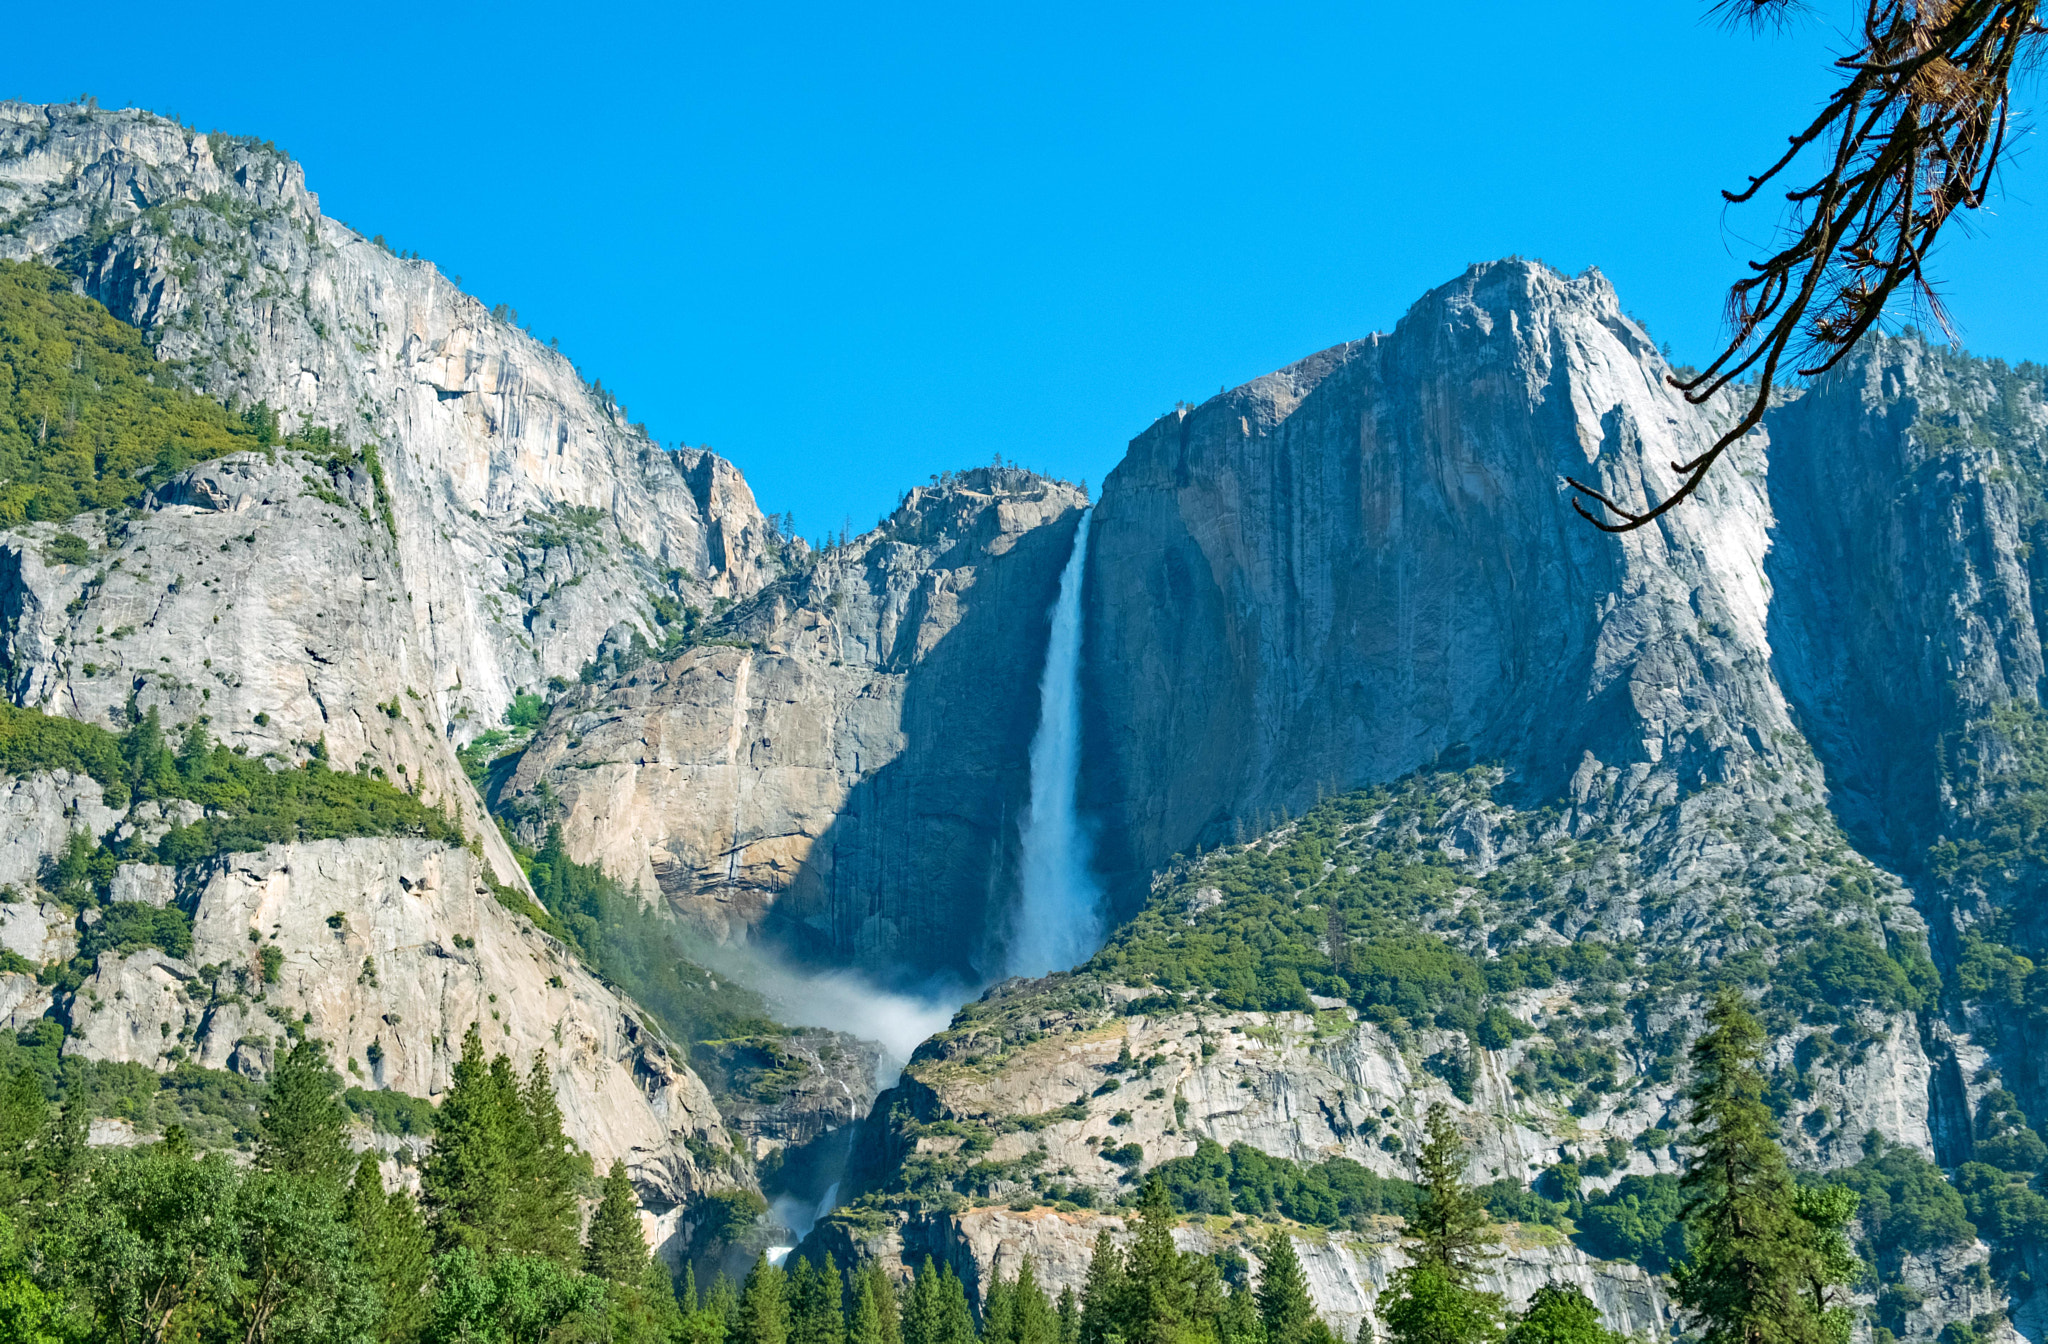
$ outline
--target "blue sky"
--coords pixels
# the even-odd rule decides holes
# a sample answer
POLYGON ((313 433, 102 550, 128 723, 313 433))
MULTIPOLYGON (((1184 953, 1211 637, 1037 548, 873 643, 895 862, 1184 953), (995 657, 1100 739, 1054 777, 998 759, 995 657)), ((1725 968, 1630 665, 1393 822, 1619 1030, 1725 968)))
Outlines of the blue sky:
MULTIPOLYGON (((144 106, 208 127, 270 138, 302 161, 327 213, 433 259, 488 303, 506 302, 602 381, 665 443, 709 444, 742 466, 766 509, 793 511, 805 536, 868 525, 928 474, 1003 458, 1097 484, 1152 417, 1337 342, 1391 326, 1420 293, 1475 261, 1516 252, 1572 271, 1597 263, 1638 317, 1683 360, 1711 351, 1724 288, 1775 218, 1769 208, 1724 218, 1717 191, 1768 160, 1823 90, 1846 0, 1813 0, 1814 17, 1779 37, 1731 33, 1704 19, 1704 2, 1351 4, 719 5, 167 6, 100 0, 86 26, 62 6, 17 7, 0 58, 0 96, 144 106)), ((1938 265, 1970 349, 2014 358, 2048 358, 2048 187, 2030 150, 1972 237, 1949 242, 1938 265)))

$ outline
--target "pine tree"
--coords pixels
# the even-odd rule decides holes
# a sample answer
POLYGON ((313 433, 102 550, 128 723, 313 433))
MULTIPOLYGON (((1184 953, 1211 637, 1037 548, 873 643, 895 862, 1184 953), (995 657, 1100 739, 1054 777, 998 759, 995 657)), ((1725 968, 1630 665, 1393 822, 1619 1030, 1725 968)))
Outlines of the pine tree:
POLYGON ((1765 1035, 1738 993, 1730 989, 1718 994, 1707 1013, 1707 1029, 1690 1051, 1694 1080, 1688 1091, 1691 1159, 1682 1181, 1690 1254, 1675 1276, 1677 1298, 1697 1319, 1701 1344, 1833 1344, 1848 1337, 1849 1313, 1840 1287, 1857 1269, 1840 1231, 1856 1207, 1853 1193, 1797 1190, 1775 1137, 1775 1119, 1763 1099, 1766 1082, 1760 1065, 1765 1035))
POLYGON ((468 1247, 482 1251, 502 1248, 512 1215, 513 1183, 526 1128, 512 1108, 517 1099, 506 1095, 502 1080, 485 1060, 478 1028, 473 1024, 465 1034, 448 1092, 437 1109, 434 1141, 421 1166, 421 1186, 441 1250, 468 1247))
POLYGON ((341 1079, 328 1065, 324 1042, 308 1037, 297 1042, 278 1062, 267 1085, 259 1111, 257 1163, 262 1169, 338 1184, 350 1170, 349 1149, 345 1138, 349 1117, 339 1098, 341 1079))
POLYGON ((1219 1344, 1266 1344, 1266 1338, 1255 1294, 1248 1286, 1242 1286, 1230 1293, 1217 1314, 1216 1328, 1219 1344))
POLYGON ((1268 1344, 1307 1344, 1319 1320, 1291 1237, 1281 1230, 1275 1230, 1267 1238, 1261 1254, 1261 1279, 1256 1295, 1259 1319, 1268 1344))
POLYGON ((976 1332, 973 1314, 967 1299, 964 1286, 949 1264, 943 1268, 940 1278, 941 1330, 939 1344, 976 1344, 976 1332))
POLYGON ((52 1116, 39 1080, 32 1069, 24 1067, 13 1074, 0 1089, 0 1203, 11 1208, 30 1195, 37 1183, 38 1141, 44 1139, 52 1116))
POLYGON ((82 1089, 75 1089, 51 1116, 46 1139, 39 1147, 47 1155, 39 1164, 46 1189, 51 1199, 70 1192, 84 1179, 91 1156, 89 1144, 89 1103, 82 1089))
POLYGON ((1060 1320, 1038 1279, 1032 1257, 1026 1256, 1021 1264, 1018 1276, 1012 1287, 1012 1344, 1060 1344, 1060 1320))
POLYGON ((352 1252, 377 1292, 380 1304, 375 1337, 384 1344, 397 1344, 415 1338, 428 1310, 427 1286, 432 1276, 432 1239, 408 1191, 385 1194, 378 1156, 368 1150, 360 1155, 343 1211, 351 1230, 352 1252))
POLYGON ((901 1316, 897 1284, 877 1259, 868 1263, 862 1270, 868 1281, 869 1293, 875 1305, 880 1344, 902 1344, 901 1316))
POLYGON ((649 1258, 636 1197, 622 1160, 615 1159, 605 1179, 601 1201, 592 1217, 585 1243, 583 1267, 585 1271, 620 1285, 634 1283, 643 1278, 649 1258))
POLYGON ((798 1257, 784 1261, 784 1290, 790 1317, 789 1344, 815 1344, 810 1335, 814 1322, 814 1294, 816 1274, 807 1258, 798 1257))
POLYGON ((1437 1102, 1427 1113, 1425 1142, 1418 1156, 1418 1193, 1403 1241, 1411 1262, 1389 1282, 1383 1319, 1395 1344, 1485 1344, 1500 1337, 1504 1303, 1498 1294, 1480 1291, 1473 1286, 1486 1259, 1485 1248, 1496 1240, 1482 1201, 1464 1184, 1465 1149, 1445 1106, 1437 1102))
POLYGON ((1538 1289, 1506 1335, 1505 1344, 1628 1344, 1627 1337, 1607 1328, 1595 1304, 1576 1285, 1549 1283, 1538 1289))
POLYGON ((518 1109, 525 1133, 519 1147, 525 1158, 517 1170, 512 1244, 520 1250, 543 1254, 567 1265, 576 1257, 578 1216, 576 1189, 588 1171, 588 1160, 566 1135, 545 1053, 536 1055, 523 1088, 518 1089, 518 1109))
POLYGON ((1058 1306, 1058 1344, 1080 1344, 1082 1311, 1080 1304, 1071 1287, 1062 1290, 1058 1306))
POLYGON ((749 1273, 739 1296, 734 1344, 789 1344, 790 1324, 785 1273, 762 1255, 749 1273))
POLYGON ((1124 1281, 1118 1313, 1118 1333, 1131 1344, 1175 1344, 1207 1326, 1211 1312, 1207 1307, 1220 1306, 1220 1298, 1212 1304, 1202 1302, 1193 1258, 1181 1255, 1171 1235, 1178 1220, 1164 1183, 1156 1177, 1149 1181, 1141 1198, 1135 1238, 1123 1259, 1124 1281))
POLYGON ((939 1276, 931 1257, 927 1256, 915 1273, 903 1307, 901 1325, 902 1344, 946 1344, 943 1305, 940 1299, 939 1276))
POLYGON ((901 1325, 902 1344, 974 1344, 975 1332, 972 1313, 965 1296, 964 1286, 949 1266, 939 1269, 928 1255, 918 1270, 904 1307, 901 1325))
POLYGON ((846 1344, 846 1327, 844 1311, 844 1286, 841 1274, 831 1253, 827 1251, 822 1270, 818 1273, 815 1291, 816 1296, 814 1338, 815 1344, 846 1344))
POLYGON ((1426 1115, 1426 1140, 1418 1156, 1418 1198, 1408 1223, 1405 1239, 1412 1262, 1437 1264, 1455 1284, 1470 1285, 1489 1258, 1486 1248, 1497 1241, 1483 1202, 1464 1184, 1465 1147, 1450 1118, 1448 1110, 1441 1102, 1433 1104, 1426 1115))
POLYGON ((1098 1232, 1083 1290, 1078 1331, 1081 1344, 1109 1344, 1124 1337, 1121 1316, 1127 1280, 1123 1255, 1115 1246, 1107 1229, 1098 1232))
POLYGON ((740 1320, 740 1298, 738 1288, 724 1271, 720 1270, 714 1277, 712 1288, 705 1298, 704 1310, 716 1317, 720 1323, 720 1339, 738 1341, 740 1320))
POLYGON ((865 1266, 854 1278, 853 1305, 848 1332, 848 1344, 883 1344, 880 1305, 877 1299, 872 1276, 865 1266))
POLYGON ((983 1296, 981 1337, 984 1344, 1015 1344, 1014 1305, 1011 1284, 992 1272, 989 1284, 983 1296))

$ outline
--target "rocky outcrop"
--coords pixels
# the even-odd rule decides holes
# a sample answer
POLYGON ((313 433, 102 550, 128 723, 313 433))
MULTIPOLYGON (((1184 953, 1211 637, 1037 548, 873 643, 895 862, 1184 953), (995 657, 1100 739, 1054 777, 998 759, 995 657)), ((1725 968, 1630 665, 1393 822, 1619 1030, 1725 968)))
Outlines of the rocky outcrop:
POLYGON ((800 1149, 863 1119, 876 1099, 880 1046, 847 1034, 816 1028, 796 1028, 779 1035, 700 1043, 694 1055, 701 1069, 721 1084, 722 1111, 732 1132, 746 1139, 758 1160, 784 1149, 800 1149))
POLYGON ((939 970, 978 980, 1014 890, 1016 817, 1028 793, 1028 755, 1049 611, 1085 499, 1076 488, 1011 469, 982 468, 939 487, 917 488, 877 530, 817 555, 801 574, 770 588, 711 626, 714 637, 672 659, 639 666, 613 684, 563 704, 497 794, 514 812, 546 786, 559 809, 533 815, 536 828, 559 816, 571 854, 668 901, 686 919, 720 940, 753 938, 762 929, 807 955, 858 965, 885 978, 919 979, 939 970))
MULTIPOLYGON (((1130 1240, 1129 1218, 1116 1214, 979 1207, 956 1212, 864 1220, 852 1215, 824 1222, 798 1252, 818 1258, 829 1251, 840 1264, 879 1260, 892 1274, 905 1279, 928 1257, 955 1270, 976 1309, 993 1278, 1014 1279, 1028 1257, 1039 1281, 1055 1299, 1067 1288, 1081 1294, 1096 1237, 1106 1229, 1118 1245, 1130 1240)), ((1594 1261, 1550 1229, 1510 1225, 1480 1286, 1503 1294, 1513 1308, 1523 1307, 1537 1289, 1551 1282, 1574 1283, 1596 1302, 1609 1327, 1640 1338, 1658 1339, 1670 1334, 1675 1316, 1663 1284, 1634 1265, 1594 1261)), ((1318 1313, 1343 1339, 1383 1335, 1375 1302, 1393 1274, 1408 1262, 1398 1243, 1398 1223, 1390 1222, 1371 1233, 1291 1234, 1318 1313)), ((1257 1285, 1258 1245, 1269 1228, 1243 1220, 1194 1221, 1174 1229, 1178 1249, 1198 1254, 1236 1253, 1252 1267, 1250 1283, 1257 1285)))
POLYGON ((301 760, 317 745, 338 768, 373 768, 432 804, 455 809, 488 846, 502 880, 516 880, 517 870, 450 749, 447 720, 462 674, 444 682, 418 626, 399 547, 378 519, 385 496, 365 462, 287 447, 267 455, 248 453, 194 467, 154 493, 138 516, 114 524, 89 515, 64 524, 93 543, 93 564, 51 563, 31 535, 0 536, 0 600, 13 610, 0 649, 15 701, 113 729, 154 708, 168 728, 202 721, 213 738, 254 754, 301 760))
POLYGON ((416 839, 360 839, 276 846, 182 875, 194 908, 192 952, 181 959, 154 949, 104 956, 67 1005, 66 1053, 164 1068, 179 1058, 260 1077, 296 1030, 324 1040, 352 1084, 436 1098, 447 1089, 465 1030, 479 1025, 487 1050, 509 1054, 522 1073, 543 1056, 552 1071, 566 1129, 602 1168, 624 1158, 643 1192, 669 1204, 745 1181, 744 1163, 705 1160, 726 1149, 721 1118, 707 1090, 633 1008, 581 967, 568 949, 498 903, 481 879, 477 860, 467 851, 416 839))
POLYGON ((0 889, 13 888, 10 902, 28 894, 47 861, 63 849, 73 831, 84 829, 96 835, 112 829, 124 818, 125 810, 105 805, 102 786, 90 778, 60 771, 25 777, 0 776, 0 889))
POLYGON ((1666 365, 1597 271, 1570 279, 1532 262, 1482 264, 1422 299, 1390 334, 1342 345, 1157 422, 1136 440, 1102 490, 1089 573, 1087 793, 1102 822, 1102 857, 1127 905, 1171 854, 1227 841, 1334 791, 1395 778, 1428 764, 1504 760, 1528 800, 1597 791, 1625 805, 1774 771, 1809 777, 1768 665, 1762 444, 1740 444, 1694 505, 1619 539, 1590 529, 1565 505, 1563 475, 1589 479, 1622 501, 1660 498, 1675 482, 1661 464, 1688 458, 1714 438, 1721 414, 1692 407, 1663 381, 1666 365))

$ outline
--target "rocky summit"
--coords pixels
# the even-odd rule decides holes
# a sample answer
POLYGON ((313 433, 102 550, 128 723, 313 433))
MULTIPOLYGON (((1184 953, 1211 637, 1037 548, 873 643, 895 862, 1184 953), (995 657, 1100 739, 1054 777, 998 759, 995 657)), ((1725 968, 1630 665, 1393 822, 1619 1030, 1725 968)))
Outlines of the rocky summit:
POLYGON ((1973 1342, 2047 1333, 2048 1046, 2044 981, 2048 375, 1902 335, 1871 338, 1831 373, 1785 395, 1685 506, 1617 538, 1569 509, 1568 474, 1631 506, 1661 500, 1734 411, 1688 403, 1606 279, 1513 259, 1477 265, 1422 297, 1399 323, 1163 417, 1136 437, 1099 494, 997 463, 914 484, 873 530, 817 549, 784 534, 727 461, 655 442, 601 386, 436 270, 324 216, 298 165, 271 147, 136 111, 0 103, 0 889, 0 1069, 36 1082, 103 1152, 174 1139, 264 1167, 291 1061, 319 1041, 376 1184, 449 1209, 449 1154, 492 1077, 589 1169, 563 1188, 595 1228, 633 1205, 669 1265, 740 1274, 764 1251, 906 1278, 929 1256, 982 1314, 1027 1261, 1051 1294, 1089 1289, 1097 1247, 1137 1243, 1147 1189, 1165 1192, 1179 1250, 1248 1286, 1289 1236, 1316 1312, 1347 1340, 1384 1330, 1437 1106, 1501 1240, 1481 1280, 1518 1308, 1551 1283, 1580 1288, 1612 1329, 1647 1337, 1693 1328, 1677 1302, 1694 1057, 1715 994, 1736 990, 1765 1030, 1763 1102, 1801 1188, 1854 1190, 1853 1339, 1973 1342), (1073 827, 1108 933, 1089 961, 1038 979, 1005 978, 1033 870, 1034 761, 1075 760, 1073 827), (1077 663, 1048 657, 1063 574, 1082 545, 1077 663), (1033 749, 1062 686, 1079 706, 1069 756, 1033 749))

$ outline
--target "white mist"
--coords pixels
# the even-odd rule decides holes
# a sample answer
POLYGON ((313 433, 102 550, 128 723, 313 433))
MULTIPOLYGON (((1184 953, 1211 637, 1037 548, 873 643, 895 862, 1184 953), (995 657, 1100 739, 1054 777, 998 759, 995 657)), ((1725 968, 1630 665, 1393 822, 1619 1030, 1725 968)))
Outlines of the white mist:
POLYGON ((1008 975, 1034 977, 1074 967, 1098 950, 1103 934, 1102 893, 1090 870, 1090 844, 1075 812, 1080 753, 1080 664, 1082 640, 1081 596, 1092 510, 1081 516, 1051 616, 1051 629, 1040 687, 1041 711, 1030 751, 1030 801, 1020 822, 1021 894, 1011 922, 1006 967, 1008 975))

